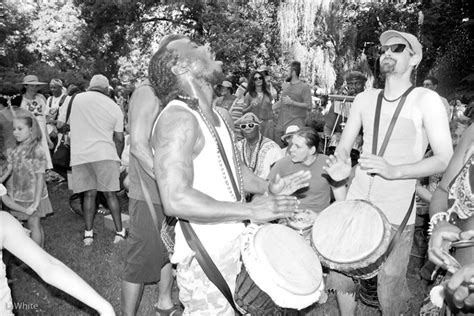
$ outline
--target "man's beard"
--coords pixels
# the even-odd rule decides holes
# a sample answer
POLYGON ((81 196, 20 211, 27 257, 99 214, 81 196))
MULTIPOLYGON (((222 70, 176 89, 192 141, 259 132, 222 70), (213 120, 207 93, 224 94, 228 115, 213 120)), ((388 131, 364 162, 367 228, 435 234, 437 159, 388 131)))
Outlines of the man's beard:
POLYGON ((381 63, 380 68, 380 72, 385 75, 388 75, 394 72, 396 61, 391 58, 385 58, 381 63), (391 61, 393 62, 390 62, 391 61))
POLYGON ((216 61, 212 60, 206 60, 206 58, 201 57, 190 61, 191 71, 193 75, 197 80, 201 80, 208 83, 212 86, 222 83, 223 80, 225 80, 225 76, 222 71, 222 68, 218 65, 216 61))

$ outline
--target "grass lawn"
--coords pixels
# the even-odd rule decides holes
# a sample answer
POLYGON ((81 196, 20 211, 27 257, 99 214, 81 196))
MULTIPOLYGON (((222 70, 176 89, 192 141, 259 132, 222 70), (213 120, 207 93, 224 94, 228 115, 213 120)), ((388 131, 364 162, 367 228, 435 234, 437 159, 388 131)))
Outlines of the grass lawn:
MULTIPOLYGON (((125 248, 123 244, 113 245, 113 232, 104 227, 103 216, 96 216, 94 227, 95 237, 93 245, 85 248, 82 243, 83 221, 81 217, 69 211, 68 201, 69 193, 66 183, 48 184, 50 197, 55 213, 42 221, 45 231, 45 247, 47 251, 70 267, 84 279, 104 297, 111 302, 119 315, 120 309, 120 278, 123 266, 123 258, 125 248)), ((9 265, 9 276, 12 281, 11 287, 14 301, 20 308, 15 311, 17 315, 93 315, 94 311, 62 292, 44 283, 32 270, 13 259, 9 265)), ((420 304, 426 293, 426 287, 416 277, 411 277, 409 272, 409 285, 413 296, 411 303, 410 315, 417 315, 420 304)), ((139 315, 154 315, 152 308, 158 294, 156 284, 146 285, 144 294, 139 311, 139 315)), ((333 294, 330 294, 327 303, 320 306, 315 310, 309 311, 305 315, 337 315, 336 302, 333 294)), ((357 315, 379 315, 377 310, 363 306, 359 306, 357 315)), ((177 300, 176 286, 172 296, 177 300)), ((415 265, 412 261, 410 268, 415 270, 415 265)))

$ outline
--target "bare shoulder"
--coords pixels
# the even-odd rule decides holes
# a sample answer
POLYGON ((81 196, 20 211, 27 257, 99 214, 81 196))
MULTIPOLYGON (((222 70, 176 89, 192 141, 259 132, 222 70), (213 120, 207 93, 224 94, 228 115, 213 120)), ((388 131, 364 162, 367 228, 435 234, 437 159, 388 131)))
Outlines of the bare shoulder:
POLYGON ((354 108, 355 110, 360 112, 364 109, 366 109, 370 107, 375 107, 377 98, 381 90, 379 89, 368 89, 356 95, 352 105, 351 108, 351 112, 352 112, 354 108))
POLYGON ((429 89, 421 87, 418 87, 413 90, 413 94, 415 99, 415 104, 417 104, 423 112, 433 111, 434 108, 444 109, 443 103, 441 98, 439 94, 429 89))
POLYGON ((158 144, 158 147, 170 141, 177 140, 184 142, 192 141, 192 140, 196 141, 196 139, 199 135, 200 131, 199 124, 194 115, 187 109, 174 105, 168 105, 169 107, 162 112, 156 124, 154 135, 155 145, 158 144))

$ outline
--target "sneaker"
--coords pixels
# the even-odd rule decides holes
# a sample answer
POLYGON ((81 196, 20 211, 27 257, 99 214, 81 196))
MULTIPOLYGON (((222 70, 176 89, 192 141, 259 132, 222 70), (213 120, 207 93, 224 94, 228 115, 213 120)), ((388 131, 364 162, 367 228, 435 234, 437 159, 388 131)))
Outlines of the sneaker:
POLYGON ((122 231, 118 232, 118 230, 115 234, 114 240, 113 243, 116 244, 117 244, 123 241, 127 238, 127 232, 125 228, 123 228, 122 231))
POLYGON ((85 231, 83 238, 83 240, 84 246, 88 246, 92 245, 94 239, 92 231, 89 232, 85 231))

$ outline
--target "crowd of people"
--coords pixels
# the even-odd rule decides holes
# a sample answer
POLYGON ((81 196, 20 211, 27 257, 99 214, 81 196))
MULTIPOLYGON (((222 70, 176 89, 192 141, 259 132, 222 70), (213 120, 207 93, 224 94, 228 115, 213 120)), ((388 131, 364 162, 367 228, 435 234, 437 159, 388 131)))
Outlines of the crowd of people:
MULTIPOLYGON (((121 90, 114 93, 108 78, 99 74, 92 77, 85 92, 74 86, 65 87, 61 79, 54 78, 49 82, 50 96, 46 99, 39 91, 47 84, 34 75, 26 75, 19 84, 23 91, 4 91, 0 96, 0 192, 6 212, 0 212, 0 244, 40 273, 59 266, 45 280, 93 307, 103 315, 112 315, 111 306, 72 271, 44 252, 44 233, 40 221, 54 211, 49 199, 45 178, 52 168, 64 177, 70 168, 69 185, 75 195, 80 195, 84 224, 83 245, 90 248, 94 241, 94 219, 99 207, 105 205, 112 215, 115 229, 113 243, 125 242, 127 246, 122 284, 121 308, 124 315, 136 315, 145 283, 159 282, 159 296, 154 310, 161 315, 232 315, 242 311, 216 282, 205 266, 211 261, 232 293, 242 268, 241 239, 248 223, 287 225, 295 229, 293 221, 305 215, 310 227, 333 202, 364 200, 380 210, 388 224, 388 236, 395 241, 386 251, 386 260, 366 283, 347 273, 330 268, 325 275, 325 290, 335 291, 340 315, 354 315, 360 290, 369 282, 376 288, 375 300, 383 315, 405 314, 410 296, 406 279, 408 263, 417 229, 424 225, 414 220, 429 209, 420 205, 429 205, 431 238, 428 247, 418 254, 431 260, 421 270, 422 277, 430 279, 439 269, 449 271, 437 280, 443 287, 445 306, 429 306, 431 312, 444 313, 442 308, 469 313, 474 311, 473 195, 472 186, 474 99, 467 106, 451 105, 436 92, 438 81, 430 76, 423 81, 423 87, 413 87, 412 74, 422 60, 423 50, 419 40, 411 34, 390 30, 381 35, 380 69, 385 78, 383 90, 367 87, 367 78, 362 72, 352 71, 345 76, 345 92, 329 96, 328 105, 315 103, 311 86, 301 79, 301 62, 292 62, 280 90, 273 80, 269 68, 263 65, 236 83, 230 78, 223 79, 222 66, 208 51, 182 35, 165 36, 150 61, 148 77, 127 98, 121 90), (118 192, 124 189, 128 192, 130 226, 128 231, 123 227, 118 192), (174 305, 171 296, 174 273, 178 284, 180 305, 174 305), (70 147, 70 157, 58 155, 61 145, 70 147), (25 222, 30 235, 22 229, 17 220, 25 222), (42 259, 37 264, 27 249, 42 259), (456 247, 455 260, 449 253, 451 246, 456 247), (23 241, 21 245, 11 242, 14 238, 23 241), (313 117, 322 118, 322 122, 312 122, 313 117)), ((3 266, 0 266, 0 314, 12 314, 11 299, 3 266)), ((312 238, 299 230, 309 245, 312 238)), ((317 312, 318 302, 311 309, 317 312)))

